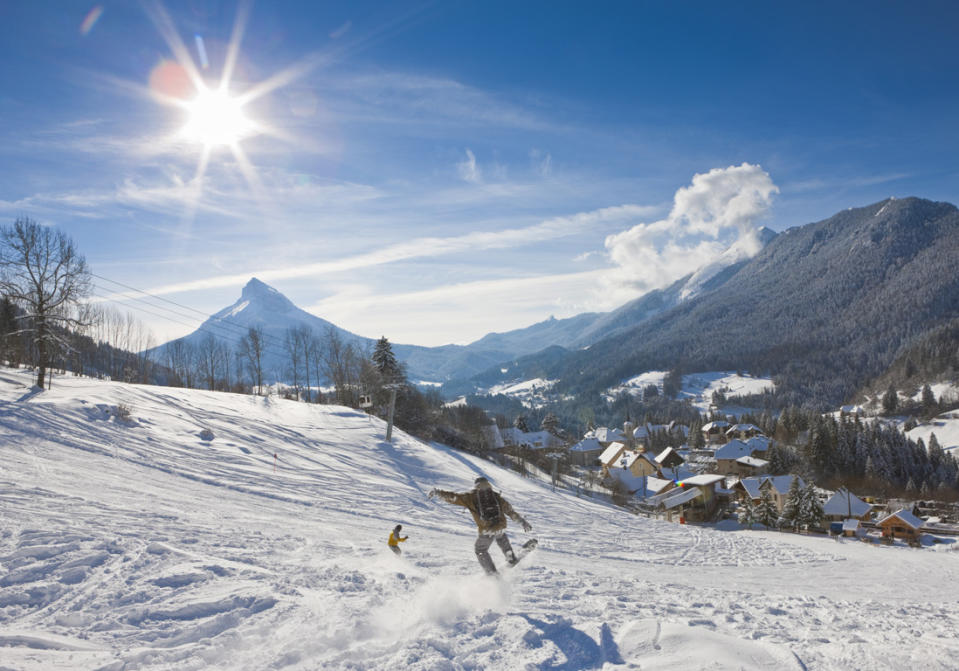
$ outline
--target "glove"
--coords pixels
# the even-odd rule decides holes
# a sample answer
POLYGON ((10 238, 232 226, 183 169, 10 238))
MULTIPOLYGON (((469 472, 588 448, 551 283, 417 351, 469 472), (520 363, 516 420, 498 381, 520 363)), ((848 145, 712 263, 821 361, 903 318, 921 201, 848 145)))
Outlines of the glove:
POLYGON ((532 526, 525 520, 524 519, 521 523, 522 529, 523 527, 524 532, 530 532, 532 528, 532 526))

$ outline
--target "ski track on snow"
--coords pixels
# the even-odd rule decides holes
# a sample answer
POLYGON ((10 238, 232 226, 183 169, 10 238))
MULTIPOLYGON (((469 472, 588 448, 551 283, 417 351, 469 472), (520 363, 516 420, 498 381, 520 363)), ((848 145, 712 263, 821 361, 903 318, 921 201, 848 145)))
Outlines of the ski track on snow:
MULTIPOLYGON (((959 553, 946 546, 918 551, 786 534, 682 526, 631 515, 602 502, 558 492, 463 453, 413 440, 397 431, 392 446, 383 440, 384 423, 349 409, 231 395, 60 378, 48 392, 31 393, 26 373, 0 368, 0 668, 33 669, 515 669, 902 669, 953 669, 959 666, 959 553), (540 547, 499 581, 481 575, 471 548, 476 534, 465 510, 425 499, 430 488, 464 489, 483 472, 533 525, 540 547), (397 521, 410 536, 399 559, 386 550, 384 538, 397 521), (133 409, 130 422, 117 421, 114 408, 122 402, 133 409)), ((517 546, 526 536, 510 530, 517 546)))

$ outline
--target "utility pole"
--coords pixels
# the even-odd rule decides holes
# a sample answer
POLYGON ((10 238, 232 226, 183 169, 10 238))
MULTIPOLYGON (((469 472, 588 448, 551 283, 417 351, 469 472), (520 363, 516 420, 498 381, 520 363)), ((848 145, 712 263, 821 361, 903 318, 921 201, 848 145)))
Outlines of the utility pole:
POLYGON ((388 415, 388 423, 386 435, 386 441, 391 442, 392 433, 397 389, 397 385, 389 385, 390 393, 390 403, 388 415))

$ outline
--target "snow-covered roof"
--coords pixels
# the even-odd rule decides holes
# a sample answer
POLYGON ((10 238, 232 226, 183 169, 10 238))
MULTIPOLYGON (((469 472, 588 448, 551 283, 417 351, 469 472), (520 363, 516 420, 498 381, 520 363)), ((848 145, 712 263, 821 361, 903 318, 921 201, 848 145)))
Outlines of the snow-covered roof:
POLYGON ((603 451, 603 447, 595 437, 586 437, 570 448, 570 451, 582 452, 599 451, 603 451))
POLYGON ((726 431, 727 435, 731 433, 748 432, 753 431, 761 433, 761 429, 753 424, 749 423, 743 424, 736 424, 732 426, 726 431))
POLYGON ((761 487, 766 483, 777 492, 783 495, 787 494, 794 478, 798 478, 800 486, 804 488, 805 484, 801 477, 789 474, 790 475, 773 476, 765 475, 742 478, 739 483, 746 491, 749 497, 753 499, 757 499, 761 497, 761 487))
POLYGON ((702 495, 702 491, 695 487, 681 489, 674 495, 671 491, 662 501, 662 505, 668 510, 688 502, 702 495))
POLYGON ((490 446, 494 449, 499 449, 504 447, 504 441, 501 432, 496 424, 491 424, 483 427, 483 432, 490 442, 490 446))
POLYGON ((542 449, 556 447, 562 445, 562 441, 552 434, 545 430, 533 432, 524 432, 515 427, 510 427, 501 431, 501 433, 505 442, 517 445, 527 445, 535 449, 542 449))
POLYGON ((672 454, 681 459, 683 458, 671 447, 667 447, 655 457, 655 461, 660 464, 664 463, 672 454))
POLYGON ((763 468, 767 466, 769 462, 765 460, 750 456, 745 456, 737 459, 736 458, 736 462, 744 465, 749 466, 756 468, 763 468))
POLYGON ((725 476, 716 474, 704 474, 700 475, 697 475, 682 481, 683 486, 705 486, 712 485, 718 482, 725 480, 725 476))
POLYGON ((751 456, 753 452, 760 448, 751 447, 740 439, 734 439, 723 445, 715 451, 715 459, 735 460, 744 456, 751 456))
POLYGON ((624 440, 624 436, 620 429, 603 427, 599 427, 594 430, 595 437, 601 442, 607 443, 616 442, 621 442, 624 440))
POLYGON ((830 497, 823 507, 824 514, 837 516, 842 515, 849 515, 857 517, 862 517, 869 513, 872 509, 871 505, 863 501, 851 493, 844 489, 840 489, 830 497))
POLYGON ((702 426, 702 431, 707 432, 716 429, 716 430, 723 429, 729 426, 728 422, 720 420, 712 421, 702 426))
POLYGON ((625 444, 618 442, 613 442, 603 451, 599 458, 604 465, 610 466, 613 462, 625 448, 625 444))
POLYGON ((860 525, 860 520, 856 519, 844 519, 842 523, 842 527, 843 531, 857 531, 860 525))
POLYGON ((632 476, 631 482, 635 482, 636 487, 630 487, 625 479, 621 479, 631 491, 635 491, 635 496, 644 499, 649 499, 660 494, 673 484, 671 480, 658 478, 652 476, 648 476, 644 478, 632 476), (645 484, 645 491, 642 489, 645 484))
POLYGON ((794 479, 798 479, 800 488, 805 487, 805 483, 801 477, 797 475, 788 474, 777 476, 765 476, 764 481, 761 486, 767 483, 781 495, 786 495, 792 485, 794 479))
POLYGON ((912 514, 911 512, 901 508, 900 510, 884 518, 877 523, 880 525, 893 518, 897 518, 909 526, 915 529, 919 529, 923 524, 923 520, 912 514))
POLYGON ((764 435, 759 435, 757 436, 753 436, 746 440, 746 444, 754 451, 767 451, 772 440, 772 439, 764 435))

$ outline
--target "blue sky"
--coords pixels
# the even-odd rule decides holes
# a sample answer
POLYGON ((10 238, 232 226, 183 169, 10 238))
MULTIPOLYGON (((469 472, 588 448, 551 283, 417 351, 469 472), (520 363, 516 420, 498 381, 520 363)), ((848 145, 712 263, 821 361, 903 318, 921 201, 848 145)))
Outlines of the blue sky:
MULTIPOLYGON (((408 3, 225 2, 194 0, 174 3, 102 2, 4 3, 0 11, 0 221, 26 215, 71 234, 97 275, 97 295, 116 299, 122 282, 207 314, 233 302, 251 275, 273 285, 302 307, 362 335, 418 344, 463 343, 545 319, 611 308, 695 270, 736 241, 747 248, 757 225, 780 230, 895 195, 959 202, 959 45, 959 5, 950 2, 744 3, 408 3), (191 63, 208 88, 215 88, 226 70, 247 122, 234 144, 209 145, 184 103, 197 94, 188 77, 191 63)), ((137 310, 160 341, 188 332, 200 322, 177 315, 175 321, 137 310)))

